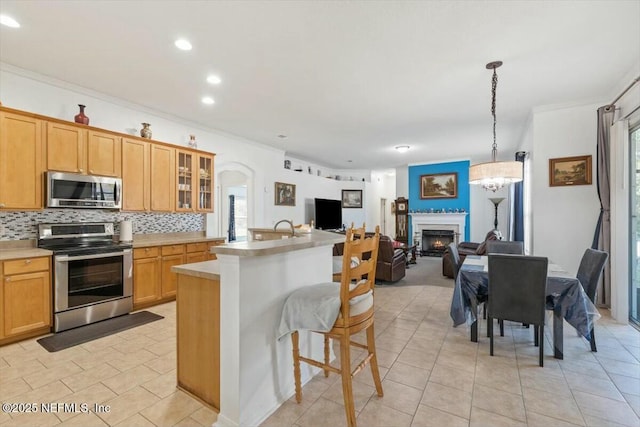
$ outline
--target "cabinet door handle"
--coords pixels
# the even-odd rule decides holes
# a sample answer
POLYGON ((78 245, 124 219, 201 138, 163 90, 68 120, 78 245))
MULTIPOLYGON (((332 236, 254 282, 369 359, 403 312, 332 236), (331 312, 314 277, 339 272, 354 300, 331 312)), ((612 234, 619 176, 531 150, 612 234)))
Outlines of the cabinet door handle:
POLYGON ((77 170, 82 173, 83 172, 85 171, 81 168, 77 170))
POLYGON ((5 204, 4 203, 0 203, 0 208, 5 207, 5 204))
POLYGON ((92 170, 88 171, 92 174, 95 172, 92 170))
POLYGON ((10 277, 7 277, 6 280, 6 282, 10 282, 10 277))
POLYGON ((28 260, 25 260, 25 264, 30 264, 32 261, 30 259, 26 259, 28 260))
POLYGON ((148 252, 150 249, 149 248, 145 248, 145 252, 148 252))

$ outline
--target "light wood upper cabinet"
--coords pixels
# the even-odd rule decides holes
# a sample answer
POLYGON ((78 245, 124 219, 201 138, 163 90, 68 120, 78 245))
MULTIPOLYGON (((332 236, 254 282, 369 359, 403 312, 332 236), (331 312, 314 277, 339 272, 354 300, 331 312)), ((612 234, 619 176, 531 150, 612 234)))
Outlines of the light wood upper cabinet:
POLYGON ((113 134, 88 130, 87 157, 88 174, 97 175, 119 177, 121 176, 121 137, 113 134))
POLYGON ((53 122, 47 122, 47 170, 116 177, 121 176, 121 137, 117 135, 85 129, 77 125, 70 125, 53 122))
POLYGON ((6 112, 0 112, 0 208, 11 209, 41 209, 43 205, 42 185, 43 179, 43 121, 34 118, 6 112))
POLYGON ((124 138, 122 144, 122 168, 123 190, 123 204, 122 209, 128 211, 146 211, 150 210, 150 143, 145 141, 124 138))
POLYGON ((46 166, 47 170, 77 173, 87 173, 86 154, 86 129, 77 126, 64 124, 53 122, 47 122, 47 162, 46 166))
POLYGON ((197 159, 198 166, 196 171, 198 179, 197 180, 197 196, 198 204, 197 210, 201 212, 213 212, 214 200, 214 178, 214 156, 212 155, 198 154, 197 159))
POLYGON ((198 182, 194 178, 197 176, 194 170, 196 157, 195 153, 181 150, 176 150, 177 172, 177 176, 176 185, 177 189, 176 194, 176 211, 191 212, 195 211, 196 207, 194 202, 195 186, 198 182))
POLYGON ((151 209, 154 211, 175 211, 175 183, 176 179, 175 148, 170 147, 158 144, 151 144, 151 209))

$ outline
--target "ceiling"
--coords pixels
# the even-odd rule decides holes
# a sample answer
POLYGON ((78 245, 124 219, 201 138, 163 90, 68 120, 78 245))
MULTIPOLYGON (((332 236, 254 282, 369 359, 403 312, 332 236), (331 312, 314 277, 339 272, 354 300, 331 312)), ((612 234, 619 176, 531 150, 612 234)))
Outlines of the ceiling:
POLYGON ((475 161, 488 161, 492 142, 490 106, 491 73, 484 65, 493 60, 505 61, 498 70, 497 109, 497 140, 500 159, 510 158, 521 139, 533 107, 612 98, 625 77, 640 63, 640 1, 156 1, 27 1, 1 0, 0 13, 9 14, 21 23, 21 29, 0 28, 0 61, 116 97, 214 129, 286 150, 287 155, 338 169, 378 169, 450 159, 471 158, 475 161), (189 38, 194 47, 189 53, 175 49, 173 42, 179 37, 189 38), (220 75, 222 83, 213 87, 204 80, 209 73, 220 75), (392 147, 406 144, 412 147, 406 154, 397 153, 392 147), (213 96, 216 104, 208 106, 199 102, 204 95, 213 96))

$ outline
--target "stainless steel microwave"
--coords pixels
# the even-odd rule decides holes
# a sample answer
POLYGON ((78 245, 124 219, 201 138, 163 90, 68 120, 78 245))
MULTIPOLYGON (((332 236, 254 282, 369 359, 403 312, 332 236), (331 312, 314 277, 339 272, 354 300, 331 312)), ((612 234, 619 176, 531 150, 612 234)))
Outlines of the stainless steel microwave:
POLYGON ((122 180, 120 178, 90 175, 85 175, 50 171, 47 174, 47 207, 52 207, 117 209, 121 209, 122 180))

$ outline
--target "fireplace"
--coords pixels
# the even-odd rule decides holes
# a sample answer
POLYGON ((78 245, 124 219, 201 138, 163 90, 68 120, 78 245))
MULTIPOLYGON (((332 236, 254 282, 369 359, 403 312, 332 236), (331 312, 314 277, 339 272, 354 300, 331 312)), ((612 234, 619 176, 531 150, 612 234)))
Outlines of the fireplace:
POLYGON ((421 250, 420 252, 422 256, 429 256, 442 257, 448 245, 455 241, 455 233, 451 230, 431 230, 423 229, 422 234, 421 250))

